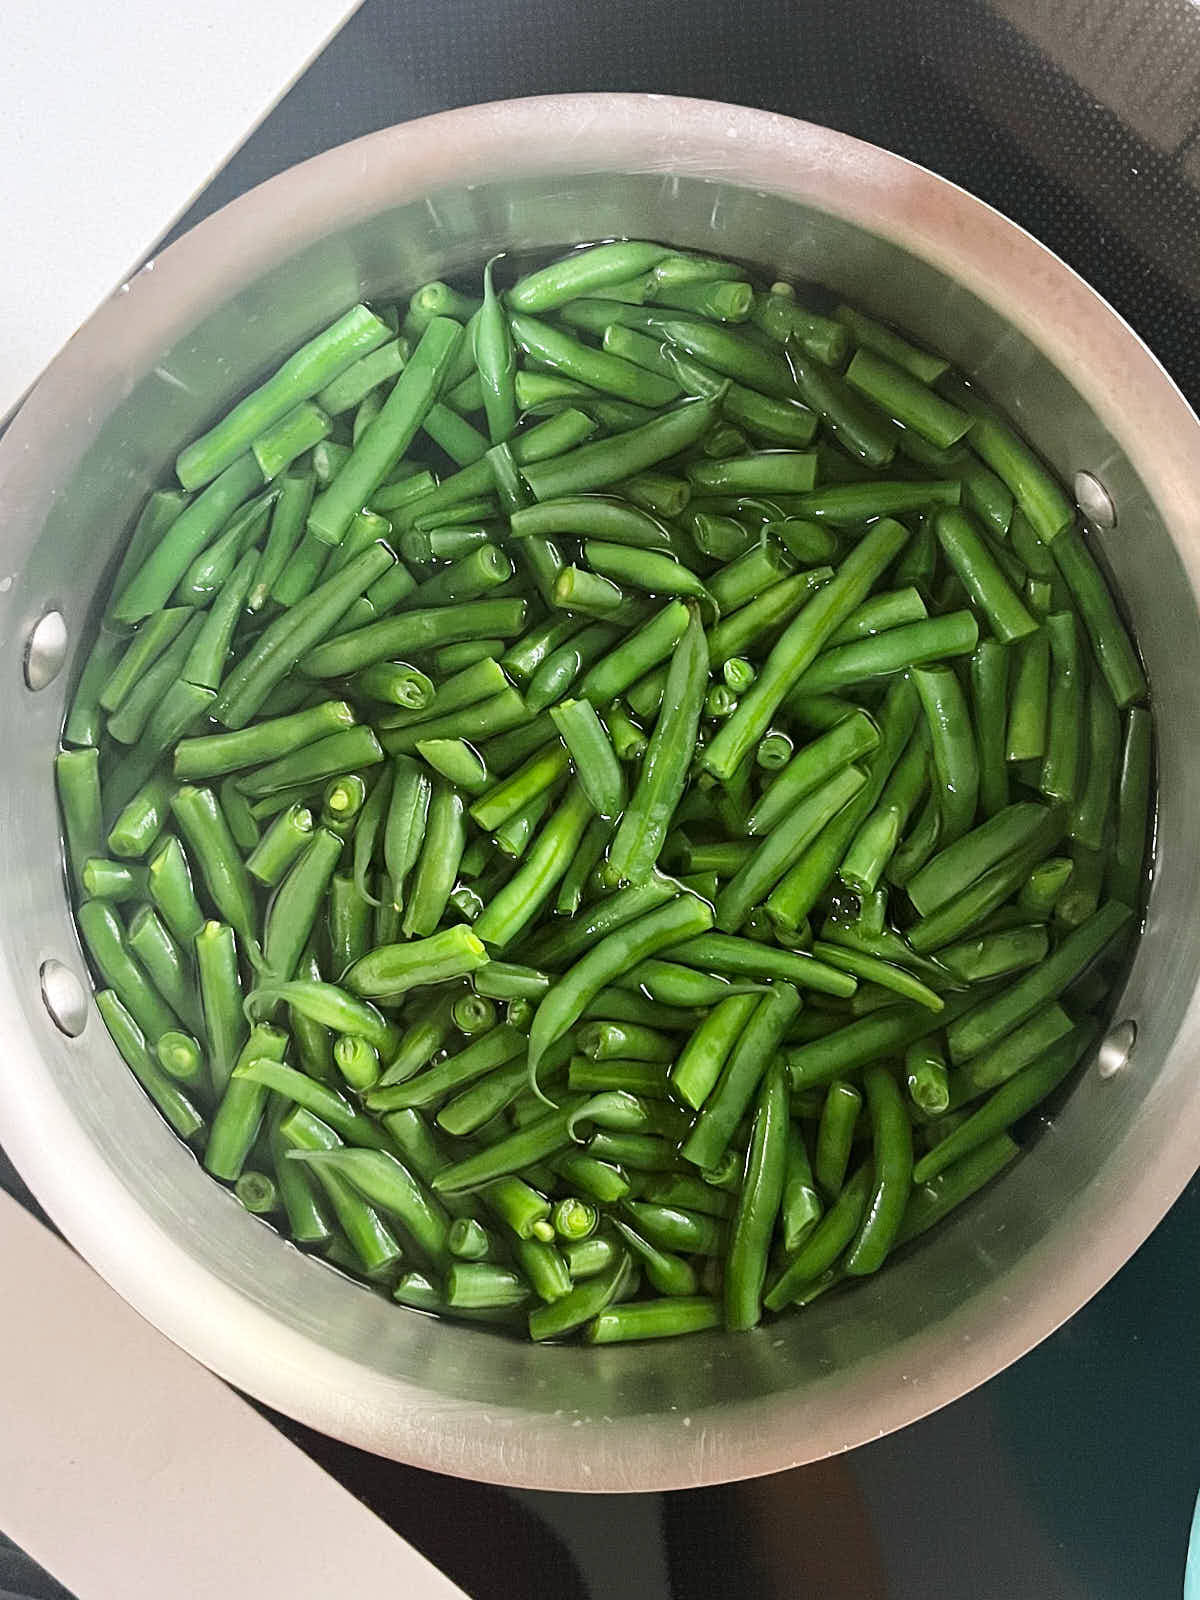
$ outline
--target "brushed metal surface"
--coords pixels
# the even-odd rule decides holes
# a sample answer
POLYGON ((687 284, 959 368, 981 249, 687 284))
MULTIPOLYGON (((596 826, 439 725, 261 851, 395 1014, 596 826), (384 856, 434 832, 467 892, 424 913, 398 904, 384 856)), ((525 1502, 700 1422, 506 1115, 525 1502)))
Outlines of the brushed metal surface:
POLYGON ((1178 1195, 1200 1156, 1200 1100, 1195 1091, 1200 840, 1192 734, 1200 673, 1200 536, 1193 507, 1200 474, 1200 425, 1152 355, 1079 277, 1002 216, 921 168, 843 135, 762 112, 666 97, 587 95, 499 103, 443 114, 367 137, 284 173, 204 222, 129 283, 66 347, 0 442, 0 668, 6 761, 0 848, 8 911, 0 935, 0 1006, 7 1067, 0 1077, 0 1139, 49 1214, 94 1266, 153 1323, 217 1371, 269 1404, 355 1444, 436 1470, 521 1485, 597 1490, 664 1489, 748 1476, 815 1459, 897 1428, 966 1392, 1044 1338, 1121 1266, 1178 1195), (78 1040, 60 1035, 41 1004, 37 971, 52 957, 83 971, 60 875, 50 760, 69 674, 35 697, 22 686, 21 651, 33 621, 54 605, 77 641, 142 496, 165 477, 175 450, 270 364, 360 295, 383 295, 509 251, 623 232, 729 253, 798 278, 823 282, 948 352, 1005 404, 1067 482, 1084 469, 1107 485, 1121 521, 1100 543, 1134 617, 1153 683, 1160 748, 1158 867, 1147 926, 1117 1014, 1137 1022, 1137 1048, 1127 1068, 1107 1081, 1088 1071, 1021 1162, 965 1212, 874 1281, 743 1337, 705 1336, 674 1346, 537 1349, 395 1308, 284 1243, 208 1180, 140 1093, 94 1014, 78 1040))

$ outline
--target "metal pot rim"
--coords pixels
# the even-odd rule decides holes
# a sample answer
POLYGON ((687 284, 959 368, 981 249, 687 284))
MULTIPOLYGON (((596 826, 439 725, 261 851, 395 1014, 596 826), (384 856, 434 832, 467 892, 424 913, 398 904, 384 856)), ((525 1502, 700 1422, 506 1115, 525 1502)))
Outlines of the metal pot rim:
MULTIPOLYGON (((412 196, 492 179, 502 150, 507 173, 519 177, 588 171, 686 173, 786 196, 889 239, 963 284, 1029 338, 1067 377, 1126 451, 1196 581, 1195 531, 1188 526, 1200 473, 1200 424, 1164 370, 1122 319, 1063 262, 991 207, 905 159, 830 130, 752 109, 655 95, 585 94, 502 102, 451 111, 371 134, 287 170, 215 213, 149 264, 77 333, 34 388, 0 444, 0 473, 20 489, 20 455, 29 440, 44 439, 112 367, 104 352, 165 340, 182 302, 199 317, 229 297, 238 283, 319 237, 412 196), (1121 371, 1120 396, 1108 379, 1121 371)), ((1120 1193, 1108 1193, 1103 1230, 1075 1212, 1054 1232, 1055 1262, 1042 1262, 1039 1294, 1027 1303, 984 1293, 945 1323, 944 1338, 958 1340, 955 1364, 940 1366, 899 1345, 857 1371, 854 1412, 811 1414, 800 1396, 753 1400, 688 1420, 701 1447, 664 1469, 661 1447, 647 1467, 638 1450, 654 1417, 559 1432, 555 1444, 556 1484, 546 1484, 546 1455, 513 1440, 502 1408, 434 1407, 420 1388, 369 1371, 276 1320, 266 1309, 213 1277, 138 1206, 94 1148, 53 1079, 32 1061, 0 1074, 0 1126, 7 1149, 57 1225, 119 1292, 161 1330, 240 1388, 328 1433, 424 1467, 517 1484, 609 1490, 660 1489, 762 1474, 866 1441, 923 1416, 992 1376, 1053 1331, 1112 1276, 1164 1215, 1193 1173, 1200 1144, 1200 1096, 1153 1137, 1151 1154, 1120 1193), (797 1440, 819 1423, 820 1448, 797 1440)), ((0 969, 0 1015, 26 1013, 11 974, 0 969)))

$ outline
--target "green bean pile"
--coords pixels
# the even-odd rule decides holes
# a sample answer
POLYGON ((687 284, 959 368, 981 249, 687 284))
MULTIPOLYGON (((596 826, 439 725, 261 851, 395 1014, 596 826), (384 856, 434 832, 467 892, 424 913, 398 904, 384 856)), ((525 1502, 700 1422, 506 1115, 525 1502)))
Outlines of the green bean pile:
POLYGON ((823 315, 733 263, 635 241, 580 248, 499 290, 487 265, 478 297, 434 281, 399 310, 354 306, 179 454, 176 487, 152 494, 130 540, 67 718, 56 771, 78 922, 111 1038, 166 1120, 250 1212, 409 1307, 601 1343, 724 1328, 736 1331, 868 1273, 980 1189, 1018 1154, 1014 1132, 1092 1047, 1136 932, 1152 807, 1151 721, 1140 663, 1062 489, 1010 424, 944 361, 848 306, 823 315))

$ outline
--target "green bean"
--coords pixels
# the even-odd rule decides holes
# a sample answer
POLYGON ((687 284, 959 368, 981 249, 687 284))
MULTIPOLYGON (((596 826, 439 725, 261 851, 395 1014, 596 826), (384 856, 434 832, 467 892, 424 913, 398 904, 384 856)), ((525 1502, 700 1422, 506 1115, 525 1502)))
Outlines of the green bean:
POLYGON ((902 1222, 914 1175, 911 1126, 896 1080, 882 1067, 870 1066, 864 1075, 873 1141, 874 1182, 867 1208, 845 1257, 844 1269, 849 1276, 869 1275, 879 1269, 893 1245, 902 1222))
POLYGON ((223 1096, 247 1035, 234 931, 228 924, 207 921, 196 936, 193 947, 197 968, 212 1087, 216 1095, 223 1096))
POLYGON ((434 932, 444 912, 458 872, 459 864, 466 841, 463 800, 454 788, 444 784, 435 786, 428 804, 428 817, 416 865, 416 871, 402 928, 406 936, 428 936, 434 932))
POLYGON ((1067 526, 1054 540, 1051 547, 1054 561, 1064 580, 1086 629, 1096 658, 1118 708, 1122 709, 1146 696, 1146 682, 1138 657, 1118 614, 1105 579, 1077 529, 1067 526))
MULTIPOLYGON (((971 878, 952 899, 940 905, 909 928, 907 936, 912 947, 920 952, 935 950, 977 927, 1023 885, 1034 867, 1051 853, 1065 833, 1066 819, 1059 809, 1044 814, 1029 831, 1024 843, 994 866, 971 878)), ((973 872, 973 867, 965 867, 964 872, 973 872)))
POLYGON ((548 788, 535 796, 497 829, 491 838, 502 855, 515 861, 523 856, 550 805, 551 799, 558 792, 554 789, 548 788))
MULTIPOLYGON (((846 305, 839 305, 834 312, 835 321, 842 325, 859 348, 873 351, 926 384, 934 383, 950 366, 944 358, 919 349, 885 325, 846 305)), ((818 351, 813 351, 821 359, 830 360, 818 351)))
POLYGON ((624 808, 626 799, 624 776, 606 731, 592 704, 587 700, 566 700, 551 709, 550 714, 575 768, 578 782, 593 810, 603 818, 614 820, 624 808))
POLYGON ((1004 1132, 963 1156, 938 1176, 913 1189, 896 1242, 903 1245, 927 1231, 994 1178, 1019 1154, 1019 1146, 1004 1132))
MULTIPOLYGON (((338 1133, 310 1108, 297 1104, 279 1121, 279 1140, 287 1153, 280 1164, 310 1167, 329 1201, 340 1228, 351 1245, 351 1268, 355 1257, 368 1276, 390 1273, 402 1256, 401 1246, 376 1211, 340 1173, 322 1162, 309 1162, 308 1155, 337 1152, 343 1147, 338 1133), (303 1162, 292 1152, 303 1153, 303 1162)), ((278 1072, 287 1073, 290 1069, 277 1067, 278 1072)))
POLYGON ((964 1098, 973 1098, 1008 1081, 1070 1032, 1074 1026, 1068 1014, 1054 1001, 1032 1013, 1027 1020, 988 1049, 977 1054, 959 1068, 955 1075, 955 1083, 964 1098))
POLYGON ((196 556, 176 588, 175 597, 182 606, 205 606, 231 575, 241 557, 256 547, 269 517, 277 492, 272 489, 250 501, 234 514, 224 531, 205 549, 196 556))
POLYGON ((1048 958, 1006 990, 985 1001, 967 1015, 952 1022, 946 1032, 952 1060, 958 1065, 988 1048, 1027 1019, 1042 1006, 1055 999, 1099 956, 1133 914, 1128 907, 1110 899, 1079 927, 1070 931, 1048 958))
POLYGON ((111 713, 117 710, 128 693, 176 637, 193 612, 187 605, 157 611, 143 621, 129 639, 120 660, 104 682, 96 701, 104 711, 111 713))
POLYGON ((126 648, 127 640, 123 634, 109 628, 102 621, 75 686, 62 735, 64 744, 79 746, 98 745, 102 735, 102 716, 98 701, 98 694, 126 648))
POLYGON ((1093 674, 1088 684, 1087 695, 1085 746, 1086 750, 1086 776, 1073 809, 1069 831, 1071 838, 1090 850, 1099 850, 1104 846, 1114 805, 1121 734, 1120 717, 1105 683, 1093 674))
POLYGON ((406 944, 385 944, 371 951, 345 975, 344 982, 351 991, 367 998, 397 995, 417 986, 466 975, 488 960, 483 943, 467 928, 457 924, 423 939, 412 940, 406 944))
POLYGON ((802 494, 812 488, 816 472, 816 458, 812 453, 772 450, 740 456, 726 460, 694 463, 687 470, 692 489, 711 494, 802 494))
POLYGON ((512 1059, 498 1067, 491 1069, 479 1080, 444 1103, 437 1113, 437 1124, 447 1132, 460 1137, 473 1133, 515 1101, 527 1087, 528 1075, 523 1051, 512 1059))
POLYGON ((675 1093, 689 1105, 699 1111, 716 1084, 733 1047, 759 1002, 753 993, 739 993, 730 995, 715 1005, 691 1036, 671 1068, 670 1081, 675 1093))
POLYGON ((369 665, 482 634, 508 637, 521 633, 526 613, 526 603, 519 599, 494 599, 473 601, 427 610, 410 611, 395 617, 386 617, 331 640, 304 658, 302 670, 311 677, 339 677, 369 665))
POLYGON ((540 1300, 548 1305, 564 1298, 571 1290, 571 1278, 564 1259, 552 1243, 539 1238, 515 1241, 512 1248, 516 1263, 540 1300))
POLYGON ((719 321, 732 322, 744 322, 749 315, 755 291, 750 283, 736 280, 702 281, 666 285, 655 279, 650 296, 655 303, 719 321))
POLYGON ((846 382, 891 417, 919 433, 937 448, 946 449, 958 441, 971 428, 973 419, 969 414, 942 398, 921 379, 876 351, 861 347, 850 362, 845 374, 846 382))
POLYGON ((1006 1081, 971 1115, 948 1136, 920 1159, 913 1172, 914 1181, 919 1184, 936 1177, 968 1153, 979 1148, 1035 1107, 1062 1082, 1095 1040, 1099 1028, 1093 1020, 1079 1024, 1048 1047, 1031 1063, 1006 1081))
POLYGON ((857 710, 825 734, 802 748, 775 777, 747 818, 747 831, 755 835, 766 834, 791 813, 795 805, 858 757, 870 753, 879 743, 878 729, 866 713, 857 710))
POLYGON ((209 896, 222 918, 230 924, 249 950, 257 946, 257 915, 251 883, 216 796, 208 789, 185 785, 175 791, 171 801, 172 812, 200 869, 209 896))
POLYGON ((660 1294, 680 1298, 693 1296, 699 1286, 695 1269, 679 1255, 659 1249, 628 1224, 615 1218, 612 1224, 642 1267, 649 1282, 660 1294))
POLYGON ((717 1301, 701 1296, 639 1302, 626 1302, 600 1311, 584 1328, 583 1337, 588 1344, 608 1344, 677 1336, 701 1332, 721 1325, 722 1311, 717 1301))
POLYGON ((155 711, 159 707, 168 691, 182 675, 182 669, 194 642, 205 622, 202 613, 194 612, 175 638, 150 668, 143 673, 131 691, 124 696, 120 708, 107 719, 107 732, 110 738, 129 745, 136 745, 155 711))
POLYGON ((952 568, 956 572, 974 603, 986 616, 996 638, 1005 643, 1027 637, 1038 625, 1010 586, 997 560, 967 514, 960 510, 947 508, 938 512, 934 518, 935 535, 952 568))
POLYGON ((292 866, 276 891, 267 916, 263 941, 263 953, 266 970, 274 983, 287 983, 295 973, 342 853, 342 839, 326 828, 317 828, 303 852, 292 866))
POLYGON ((705 1100, 692 1129, 681 1148, 686 1160, 702 1168, 712 1167, 722 1158, 737 1124, 754 1095, 770 1061, 800 1006, 800 996, 788 983, 774 984, 759 1000, 728 1055, 715 1088, 705 1100))
POLYGON ((623 282, 653 268, 672 253, 666 247, 635 241, 625 240, 574 251, 560 260, 523 277, 506 296, 509 306, 518 312, 541 313, 552 310, 593 291, 623 282))
POLYGON ((898 846, 909 819, 927 789, 929 777, 929 744, 924 727, 918 723, 884 786, 875 805, 856 831, 842 859, 840 871, 844 881, 862 895, 875 892, 898 846))
POLYGON ((842 768, 794 806, 757 847, 750 858, 721 890, 716 902, 716 926, 727 933, 735 932, 745 920, 751 909, 764 898, 817 835, 862 787, 866 780, 862 770, 852 765, 842 768))
POLYGON ((129 921, 126 936, 129 948, 144 967, 154 986, 188 1028, 195 1033, 201 1027, 201 1007, 192 974, 184 955, 168 930, 151 906, 143 904, 129 921))
POLYGON ((584 544, 584 555, 590 567, 597 573, 613 581, 661 595, 691 596, 703 601, 715 618, 718 609, 716 603, 703 583, 694 572, 672 557, 652 551, 632 549, 623 545, 587 540, 584 544))
POLYGON ((505 640, 483 638, 449 645, 432 650, 431 656, 434 672, 446 676, 452 676, 485 659, 499 660, 505 652, 505 640))
POLYGON ((919 694, 929 728, 934 766, 941 792, 942 837, 948 845, 966 832, 973 821, 977 802, 979 779, 978 755, 962 688, 950 668, 915 668, 911 675, 919 694))
POLYGON ((1143 896, 1147 871, 1147 840, 1151 822, 1152 723, 1149 712, 1135 707, 1126 711, 1118 781, 1117 812, 1113 857, 1108 883, 1108 893, 1130 905, 1137 906, 1143 896))
POLYGON ((948 373, 939 382, 940 391, 974 416, 971 432, 971 447, 1011 490, 1017 502, 1040 538, 1050 544, 1074 521, 1074 513, 1063 492, 1027 444, 982 401, 976 391, 948 373))
POLYGON ((1041 758, 1046 750, 1050 675, 1050 639, 1045 627, 1017 645, 1015 655, 1016 667, 1009 701, 1006 756, 1009 763, 1041 758))
POLYGON ((926 594, 930 592, 937 562, 938 549, 931 518, 924 514, 919 521, 917 529, 893 570, 892 577, 897 587, 911 585, 926 594))
POLYGON ((371 499, 396 461, 401 458, 435 400, 463 332, 460 324, 449 318, 434 317, 426 327, 408 363, 402 370, 377 417, 371 422, 350 457, 332 481, 315 500, 307 518, 308 531, 331 545, 339 544, 357 510, 371 499))
POLYGON ((414 761, 397 754, 391 761, 392 778, 388 808, 384 825, 383 853, 390 883, 393 904, 398 911, 403 909, 405 880, 417 861, 425 832, 433 785, 414 761))
POLYGON ((332 417, 357 407, 389 379, 396 377, 405 364, 409 348, 407 339, 399 338, 377 347, 368 354, 360 357, 322 388, 316 395, 317 404, 332 417))
POLYGON ((682 792, 695 743, 708 674, 708 646, 697 612, 693 612, 684 634, 672 656, 665 693, 665 709, 656 724, 633 795, 613 839, 604 873, 607 882, 614 886, 624 881, 640 882, 654 867, 682 792))
MULTIPOLYGON (((341 572, 319 585, 283 615, 272 621, 226 679, 214 710, 215 717, 230 729, 242 729, 256 714, 273 688, 305 657, 319 645, 356 598, 395 563, 390 550, 377 543, 351 560, 341 572)), ((352 662, 347 671, 391 653, 385 650, 380 656, 370 655, 352 662)), ((362 628, 335 641, 338 647, 370 630, 362 628)))
POLYGON ((1049 949, 1049 938, 1044 926, 1037 925, 1003 930, 942 948, 937 951, 937 959, 957 978, 966 983, 982 982, 1033 966, 1043 961, 1049 949))
POLYGON ((403 1033, 379 1084, 381 1088, 404 1082, 429 1063, 446 1044, 454 1030, 452 1011, 457 996, 455 992, 447 991, 431 998, 416 1015, 403 1033))
POLYGON ((459 738, 418 740, 416 749, 428 765, 458 788, 473 796, 479 796, 489 788, 490 778, 483 757, 465 739, 459 738))
POLYGON ((704 435, 717 416, 716 400, 688 402, 644 425, 607 439, 581 445, 558 456, 524 468, 523 476, 538 501, 545 501, 614 485, 687 449, 704 435))
POLYGON ((962 489, 958 481, 951 479, 921 482, 881 480, 873 478, 862 482, 841 483, 816 489, 798 497, 794 508, 800 517, 841 527, 853 528, 880 516, 893 516, 928 510, 938 506, 957 506, 962 489))
POLYGON ((814 1168, 817 1182, 825 1195, 831 1199, 836 1198, 843 1188, 855 1130, 862 1105, 862 1095, 855 1086, 843 1081, 834 1081, 829 1086, 824 1098, 817 1133, 814 1168))
POLYGON ((814 660, 825 641, 861 603, 882 571, 900 550, 908 535, 899 524, 885 518, 878 522, 844 560, 833 580, 817 592, 774 645, 757 679, 730 718, 703 753, 704 766, 720 778, 727 778, 765 730, 780 702, 814 660))
POLYGON ((905 1053, 905 1078, 910 1100, 915 1107, 931 1116, 939 1116, 947 1111, 951 1102, 950 1084, 944 1055, 932 1038, 926 1038, 911 1042, 905 1053))
POLYGON ((517 1272, 494 1263, 457 1261, 448 1269, 444 1280, 447 1306, 457 1310, 475 1310, 522 1306, 530 1297, 528 1283, 517 1272))
POLYGON ((180 1138, 190 1140, 204 1128, 204 1118, 180 1085, 162 1070, 148 1049, 142 1030, 115 990, 109 987, 96 993, 97 1007, 115 1045, 134 1075, 180 1138))
POLYGON ((1019 802, 1007 807, 946 847, 908 881, 907 888, 910 899, 922 915, 928 915, 948 904, 991 869, 1003 863, 1034 840, 1044 827, 1048 816, 1046 808, 1034 802, 1019 802))
POLYGON ((513 538, 522 539, 531 536, 575 535, 646 550, 670 551, 672 540, 669 530, 654 517, 619 499, 596 495, 575 495, 547 501, 516 511, 510 519, 510 530, 513 538))
POLYGON ((77 919, 88 953, 106 985, 113 990, 145 1035, 152 1042, 175 1027, 175 1015, 132 952, 116 913, 107 901, 89 900, 78 908, 77 919))
POLYGON ((943 1009, 945 1003, 939 995, 903 967, 840 944, 816 939, 813 944, 812 954, 831 966, 851 974, 865 983, 872 983, 924 1006, 936 1013, 943 1009))
POLYGON ((872 596, 865 600, 829 640, 829 647, 850 643, 907 624, 924 620, 927 615, 925 603, 915 588, 908 587, 872 596))
POLYGON ((385 751, 394 756, 417 749, 425 742, 458 738, 474 741, 489 733, 497 734, 508 728, 517 728, 532 721, 532 714, 525 699, 514 689, 506 688, 500 692, 450 713, 415 724, 383 730, 381 742, 385 751))
POLYGON ((311 401, 302 401, 256 436, 250 449, 266 482, 285 471, 294 461, 325 438, 332 426, 331 417, 311 401))
POLYGON ((219 423, 181 452, 175 465, 182 486, 190 490, 210 481, 240 455, 250 443, 300 403, 319 392, 361 358, 389 339, 388 327, 364 306, 359 304, 290 357, 269 380, 231 410, 219 423))
POLYGON ((895 672, 975 651, 979 632, 972 612, 963 609, 890 629, 876 635, 826 650, 801 674, 794 692, 801 696, 834 692, 895 672))
POLYGON ((580 684, 580 697, 597 706, 614 699, 645 673, 674 652, 686 630, 689 612, 680 600, 670 602, 623 641, 589 667, 580 684))
MULTIPOLYGON (((204 1157, 204 1166, 212 1175, 231 1182, 238 1179, 258 1136, 269 1093, 266 1087, 251 1080, 231 1076, 226 1083, 212 1123, 204 1157)), ((237 1059, 238 1065, 258 1059, 282 1061, 289 1041, 286 1032, 265 1024, 258 1024, 251 1031, 237 1059)))
POLYGON ((496 1247, 492 1238, 484 1227, 474 1218, 461 1217, 451 1222, 447 1234, 447 1244, 451 1255, 463 1260, 485 1260, 494 1258, 496 1247))
POLYGON ((1058 612, 1047 617, 1044 623, 1050 645, 1051 671, 1045 754, 1038 786, 1043 794, 1070 807, 1075 803, 1082 783, 1084 700, 1086 689, 1086 671, 1080 648, 1077 624, 1070 612, 1058 612))
MULTIPOLYGON (((791 1049, 787 1053, 794 1092, 827 1084, 850 1073, 872 1061, 900 1054, 909 1043, 929 1033, 931 1016, 926 1008, 909 1002, 886 1007, 791 1049)), ((978 997, 961 994, 947 997, 945 1010, 940 1019, 944 1024, 962 1014, 978 997)))
POLYGON ((871 1195, 873 1179, 871 1161, 860 1166, 810 1235, 764 1295, 764 1306, 773 1311, 780 1311, 831 1268, 854 1239, 859 1229, 871 1195))
POLYGON ((439 1201, 403 1163, 390 1153, 382 1150, 343 1147, 329 1150, 299 1151, 289 1159, 310 1163, 320 1178, 323 1171, 333 1171, 343 1178, 372 1206, 398 1222, 405 1236, 429 1265, 439 1268, 449 1264, 448 1237, 450 1218, 439 1201))
POLYGON ((626 1022, 603 1021, 589 1023, 576 1031, 576 1047, 586 1056, 594 1060, 627 1059, 668 1063, 674 1060, 677 1046, 671 1036, 645 1025, 626 1022))
POLYGON ((206 1065, 199 1044, 195 1038, 183 1032, 172 1030, 160 1036, 154 1047, 154 1055, 158 1063, 169 1076, 176 1081, 192 1087, 202 1086, 206 1076, 206 1065))
POLYGON ((173 936, 188 948, 204 923, 204 918, 194 893, 189 866, 178 839, 168 836, 153 853, 146 867, 149 894, 173 936))
POLYGON ((559 743, 545 745, 511 774, 485 793, 471 805, 471 817, 484 831, 493 832, 525 807, 533 799, 553 787, 568 769, 569 759, 567 752, 559 743))
POLYGON ((778 1060, 769 1067, 761 1087, 746 1160, 745 1177, 733 1222, 724 1280, 725 1326, 733 1332, 755 1326, 760 1319, 769 1245, 782 1202, 788 1150, 789 1118, 786 1070, 778 1060))
POLYGON ((116 622, 136 622, 162 608, 195 559, 208 547, 243 503, 262 487, 263 478, 255 458, 248 453, 232 461, 176 516, 122 589, 111 610, 116 622))
MULTIPOLYGON (((506 649, 500 659, 501 668, 522 684, 527 684, 542 666, 561 646, 565 645, 588 625, 585 618, 552 614, 545 621, 526 632, 517 642, 506 649)), ((531 511, 540 509, 532 506, 531 511)))
POLYGON ((618 357, 585 345, 576 338, 530 316, 518 315, 511 318, 512 335, 518 346, 528 355, 557 371, 603 392, 648 407, 664 406, 679 397, 679 387, 669 380, 648 372, 618 357))
POLYGON ((712 907, 694 896, 685 894, 623 924, 599 940, 550 990, 540 1003, 529 1034, 529 1058, 531 1082, 541 1059, 551 1044, 571 1027, 603 987, 620 974, 670 944, 689 937, 712 926, 712 907))
POLYGON ((99 753, 95 747, 60 752, 55 758, 55 776, 66 841, 68 862, 77 886, 83 887, 83 870, 88 859, 103 856, 103 812, 99 771, 99 753))
MULTIPOLYGON (((327 927, 332 972, 339 975, 368 951, 371 940, 372 906, 359 891, 352 877, 336 872, 330 881, 327 914, 327 927)), ((305 975, 301 966, 299 976, 305 975)))
POLYGON ((274 1178, 268 1174, 253 1170, 245 1170, 238 1177, 233 1186, 236 1197, 246 1210, 257 1215, 266 1215, 277 1209, 281 1199, 280 1190, 274 1178))

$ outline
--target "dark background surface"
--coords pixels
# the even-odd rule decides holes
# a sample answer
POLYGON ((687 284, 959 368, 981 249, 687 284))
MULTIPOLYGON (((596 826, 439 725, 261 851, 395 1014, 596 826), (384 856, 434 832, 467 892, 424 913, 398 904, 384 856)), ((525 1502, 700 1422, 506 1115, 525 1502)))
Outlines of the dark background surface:
MULTIPOLYGON (((897 151, 970 189, 1034 233, 1093 283, 1144 337, 1194 403, 1200 402, 1200 10, 1186 0, 994 0, 843 0, 837 5, 781 0, 368 0, 187 213, 180 229, 292 163, 368 131, 456 105, 537 93, 609 89, 678 93, 751 104, 820 122, 897 151)), ((1199 1473, 1200 1393, 1194 1350, 1200 1303, 1200 1182, 1195 1182, 1161 1227, 1112 1284, 1049 1342, 979 1391, 913 1428, 830 1462, 724 1489, 644 1497, 509 1493, 382 1462, 277 1418, 276 1423, 479 1600, 533 1596, 693 1600, 736 1592, 744 1600, 813 1595, 820 1600, 1176 1600, 1199 1473)))

